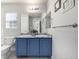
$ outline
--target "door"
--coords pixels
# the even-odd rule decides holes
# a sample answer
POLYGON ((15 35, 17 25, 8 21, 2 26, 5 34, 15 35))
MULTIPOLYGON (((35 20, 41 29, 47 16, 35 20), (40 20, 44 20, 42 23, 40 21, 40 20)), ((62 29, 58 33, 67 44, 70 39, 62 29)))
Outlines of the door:
POLYGON ((28 56, 39 56, 39 39, 37 38, 29 38, 28 41, 28 56))
POLYGON ((52 56, 52 38, 40 38, 40 56, 52 56))
POLYGON ((26 56, 27 54, 27 52, 28 40, 23 38, 21 39, 22 38, 17 38, 16 41, 16 55, 19 56, 26 56))

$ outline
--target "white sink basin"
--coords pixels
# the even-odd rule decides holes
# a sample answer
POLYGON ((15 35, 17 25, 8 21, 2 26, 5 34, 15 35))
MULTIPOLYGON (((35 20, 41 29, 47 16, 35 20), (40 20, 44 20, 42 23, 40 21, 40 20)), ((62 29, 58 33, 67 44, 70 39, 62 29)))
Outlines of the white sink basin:
POLYGON ((36 37, 50 37, 52 36, 46 35, 36 35, 36 37))

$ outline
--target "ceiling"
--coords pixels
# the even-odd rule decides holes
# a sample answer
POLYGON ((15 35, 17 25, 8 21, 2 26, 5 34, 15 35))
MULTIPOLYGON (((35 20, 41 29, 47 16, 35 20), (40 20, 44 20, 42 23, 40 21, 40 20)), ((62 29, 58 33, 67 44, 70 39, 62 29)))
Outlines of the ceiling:
POLYGON ((2 3, 20 3, 33 4, 42 4, 47 3, 47 0, 1 0, 2 3))
POLYGON ((49 0, 1 0, 1 3, 5 3, 3 4, 8 3, 18 3, 25 4, 27 6, 23 8, 26 8, 23 10, 26 10, 29 14, 29 15, 33 16, 31 15, 36 16, 40 16, 40 14, 47 11, 46 7, 47 9, 46 5, 47 7, 47 1, 49 0))

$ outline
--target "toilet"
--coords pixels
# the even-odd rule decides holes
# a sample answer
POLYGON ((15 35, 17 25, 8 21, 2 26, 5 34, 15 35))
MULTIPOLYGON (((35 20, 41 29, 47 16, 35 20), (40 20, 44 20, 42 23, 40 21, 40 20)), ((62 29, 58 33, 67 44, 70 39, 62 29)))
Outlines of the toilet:
POLYGON ((7 59, 10 54, 10 49, 11 45, 2 45, 1 48, 1 59, 7 59))

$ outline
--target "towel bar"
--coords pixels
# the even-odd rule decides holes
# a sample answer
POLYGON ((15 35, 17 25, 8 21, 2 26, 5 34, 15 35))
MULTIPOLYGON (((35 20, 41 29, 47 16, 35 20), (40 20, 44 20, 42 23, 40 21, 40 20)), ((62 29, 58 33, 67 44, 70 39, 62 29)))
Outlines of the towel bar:
POLYGON ((67 25, 57 26, 51 27, 54 28, 60 28, 67 27, 71 27, 75 28, 79 25, 75 23, 71 25, 67 25))

